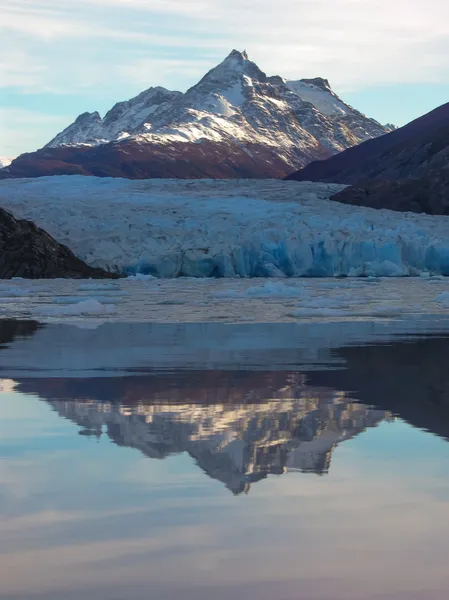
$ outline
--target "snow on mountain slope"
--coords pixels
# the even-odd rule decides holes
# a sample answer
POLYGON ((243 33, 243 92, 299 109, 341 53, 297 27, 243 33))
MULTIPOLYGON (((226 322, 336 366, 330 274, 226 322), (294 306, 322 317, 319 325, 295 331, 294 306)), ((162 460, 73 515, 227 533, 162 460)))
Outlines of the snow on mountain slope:
POLYGON ((430 272, 449 275, 449 217, 434 217, 349 206, 329 201, 329 197, 342 189, 342 185, 279 181, 209 181, 151 180, 141 181, 73 176, 32 179, 11 179, 0 181, 0 204, 19 218, 28 218, 42 226, 59 241, 67 245, 88 264, 122 272, 141 272, 163 277, 206 277, 359 276, 402 276, 430 272))
POLYGON ((129 137, 142 143, 169 144, 173 142, 197 142, 201 140, 263 143, 272 146, 293 146, 293 136, 296 145, 313 150, 320 145, 297 121, 282 123, 285 114, 291 120, 291 106, 276 93, 276 86, 268 82, 267 76, 245 54, 234 51, 221 63, 204 76, 202 80, 185 93, 164 91, 157 94, 158 105, 154 104, 152 89, 142 94, 149 94, 150 99, 142 104, 150 110, 142 110, 139 97, 114 107, 102 121, 98 113, 87 113, 79 117, 77 121, 49 143, 49 147, 67 144, 97 144, 129 137), (120 105, 120 119, 111 120, 111 113, 115 112, 120 105))
POLYGON ((47 144, 44 150, 21 156, 8 170, 9 175, 15 177, 55 174, 83 174, 137 178, 162 177, 281 177, 313 160, 321 160, 367 139, 381 135, 387 131, 383 126, 343 103, 327 85, 319 87, 321 79, 288 83, 278 76, 269 77, 245 54, 234 50, 228 57, 185 93, 171 91, 158 87, 149 89, 130 101, 117 103, 102 120, 98 112, 85 113, 47 144), (201 143, 208 143, 204 150, 194 147, 201 143), (219 164, 227 165, 224 169, 216 169, 219 164))
POLYGON ((351 107, 343 102, 332 90, 327 79, 317 78, 315 79, 304 79, 296 81, 290 80, 286 81, 286 86, 303 99, 304 101, 309 102, 318 110, 325 115, 329 116, 336 115, 347 115, 355 111, 351 107))
POLYGON ((129 101, 117 103, 102 119, 98 112, 84 113, 77 118, 75 122, 49 142, 50 147, 67 144, 88 144, 93 145, 127 137, 130 131, 139 126, 154 112, 162 108, 179 96, 181 92, 170 91, 161 87, 148 89, 129 101))

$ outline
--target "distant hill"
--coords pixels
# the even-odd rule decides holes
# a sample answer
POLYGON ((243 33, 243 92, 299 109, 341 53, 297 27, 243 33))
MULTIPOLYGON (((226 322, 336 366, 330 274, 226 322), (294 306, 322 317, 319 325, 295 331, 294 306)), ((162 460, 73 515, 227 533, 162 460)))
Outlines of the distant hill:
POLYGON ((326 160, 314 162, 286 178, 298 181, 312 181, 342 183, 352 185, 332 198, 350 204, 406 211, 423 212, 434 214, 449 214, 449 102, 403 127, 385 135, 349 149, 326 160))

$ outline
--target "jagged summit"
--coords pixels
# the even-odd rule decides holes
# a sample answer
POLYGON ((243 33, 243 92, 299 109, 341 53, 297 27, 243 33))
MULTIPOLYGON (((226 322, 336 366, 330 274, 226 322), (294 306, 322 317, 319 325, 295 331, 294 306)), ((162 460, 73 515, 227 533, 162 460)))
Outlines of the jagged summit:
POLYGON ((315 77, 317 78, 307 79, 301 79, 300 82, 313 86, 324 91, 328 91, 332 89, 328 80, 320 77, 315 77))
POLYGON ((230 54, 229 56, 238 56, 245 60, 249 60, 248 54, 246 50, 244 50, 241 52, 235 49, 233 49, 230 54))
POLYGON ((108 111, 103 119, 97 111, 90 113, 86 112, 79 116, 76 121, 48 143, 47 147, 76 144, 95 144, 104 143, 129 136, 132 130, 142 125, 152 113, 172 102, 178 97, 182 96, 181 92, 171 91, 158 86, 149 88, 130 100, 117 103, 112 109, 108 111))
POLYGON ((328 80, 321 78, 287 81, 278 75, 268 76, 249 57, 247 52, 234 49, 228 56, 185 93, 168 90, 162 87, 151 87, 132 99, 117 103, 102 119, 98 112, 85 113, 46 145, 46 152, 24 155, 8 169, 7 176, 32 176, 56 173, 75 173, 132 177, 282 177, 314 160, 321 160, 368 139, 384 134, 387 130, 375 121, 366 117, 342 101, 331 89, 328 80))
POLYGON ((99 113, 95 111, 91 113, 87 112, 83 113, 76 118, 75 124, 81 125, 86 123, 89 122, 97 121, 101 121, 101 117, 99 113))
POLYGON ((267 81, 267 76, 254 62, 250 60, 246 51, 241 52, 237 50, 233 50, 224 60, 211 70, 201 79, 199 83, 194 86, 186 93, 189 94, 192 89, 196 89, 206 84, 220 87, 229 83, 246 78, 259 82, 263 82, 267 81))

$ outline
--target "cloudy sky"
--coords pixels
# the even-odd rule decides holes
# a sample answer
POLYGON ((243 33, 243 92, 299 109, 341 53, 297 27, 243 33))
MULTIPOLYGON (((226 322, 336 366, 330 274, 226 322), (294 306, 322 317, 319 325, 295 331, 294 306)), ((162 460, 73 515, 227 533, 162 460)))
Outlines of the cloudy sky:
POLYGON ((329 79, 336 92, 359 109, 383 122, 392 122, 400 125, 449 100, 449 4, 444 0, 281 0, 0 0, 0 156, 12 156, 41 147, 82 112, 97 110, 102 114, 117 101, 127 99, 153 84, 184 91, 235 48, 243 50, 267 73, 292 78, 321 76, 329 79))

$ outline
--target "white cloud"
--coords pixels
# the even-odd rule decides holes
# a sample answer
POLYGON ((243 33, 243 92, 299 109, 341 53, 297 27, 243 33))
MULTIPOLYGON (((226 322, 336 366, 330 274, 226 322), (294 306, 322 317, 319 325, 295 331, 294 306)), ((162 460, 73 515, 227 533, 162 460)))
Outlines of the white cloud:
MULTIPOLYGON (((180 71, 189 68, 188 61, 182 61, 183 53, 193 47, 203 49, 203 57, 229 51, 235 46, 246 49, 269 73, 278 73, 291 77, 323 75, 342 85, 369 85, 400 81, 449 81, 449 58, 446 51, 449 40, 449 4, 436 0, 341 0, 277 0, 190 0, 89 0, 67 1, 61 6, 60 0, 16 0, 13 7, 8 0, 0 0, 1 19, 0 28, 7 35, 26 35, 47 42, 63 43, 70 39, 90 38, 93 51, 110 40, 149 45, 148 54, 153 55, 156 48, 169 46, 175 54, 171 66, 178 62, 180 71), (160 22, 152 20, 165 18, 161 28, 160 22)), ((199 77, 202 63, 195 64, 199 77)), ((160 60, 160 69, 167 62, 160 60)))

